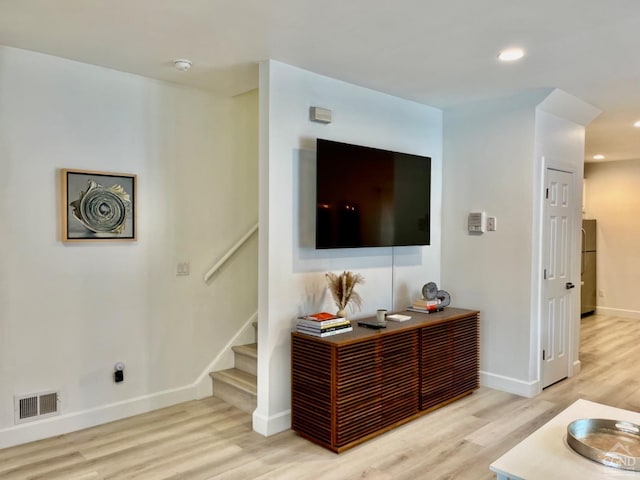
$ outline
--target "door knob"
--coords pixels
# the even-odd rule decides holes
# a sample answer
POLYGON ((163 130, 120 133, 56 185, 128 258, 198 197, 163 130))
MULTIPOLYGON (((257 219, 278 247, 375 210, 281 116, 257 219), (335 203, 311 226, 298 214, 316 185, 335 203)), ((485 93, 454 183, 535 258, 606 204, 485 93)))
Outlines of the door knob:
POLYGON ((569 282, 567 282, 566 285, 566 289, 568 290, 576 287, 575 286, 573 283, 569 282))

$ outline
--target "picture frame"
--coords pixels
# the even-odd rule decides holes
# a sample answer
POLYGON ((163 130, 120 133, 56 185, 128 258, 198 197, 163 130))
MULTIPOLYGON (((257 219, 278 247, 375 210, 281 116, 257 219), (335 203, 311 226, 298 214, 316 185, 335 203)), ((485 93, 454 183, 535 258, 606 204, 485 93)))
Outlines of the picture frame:
POLYGON ((74 169, 61 169, 61 212, 62 226, 61 230, 63 242, 116 242, 137 240, 137 175, 131 174, 74 169))

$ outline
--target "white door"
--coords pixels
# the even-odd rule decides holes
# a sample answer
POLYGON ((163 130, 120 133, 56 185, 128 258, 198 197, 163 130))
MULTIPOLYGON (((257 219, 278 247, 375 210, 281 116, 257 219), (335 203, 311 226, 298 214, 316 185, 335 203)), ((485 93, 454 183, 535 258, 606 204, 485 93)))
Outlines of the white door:
POLYGON ((575 293, 574 284, 571 274, 573 214, 573 174, 553 169, 546 169, 543 239, 544 259, 542 325, 542 389, 568 376, 569 368, 569 329, 571 317, 571 306, 575 293))

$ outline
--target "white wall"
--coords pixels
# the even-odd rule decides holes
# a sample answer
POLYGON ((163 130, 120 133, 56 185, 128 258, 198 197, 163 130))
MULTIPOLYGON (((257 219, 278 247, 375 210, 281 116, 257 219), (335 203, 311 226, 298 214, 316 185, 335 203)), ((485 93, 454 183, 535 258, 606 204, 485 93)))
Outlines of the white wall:
POLYGON ((598 313, 610 314, 640 319, 640 299, 637 294, 637 289, 640 284, 640 256, 638 252, 638 238, 640 238, 640 202, 637 197, 640 190, 640 160, 630 160, 600 163, 588 163, 585 167, 585 196, 586 218, 595 218, 597 222, 597 288, 605 294, 597 297, 598 313))
POLYGON ((336 310, 326 290, 324 272, 351 270, 363 275, 367 282, 358 290, 363 299, 363 309, 352 317, 373 315, 377 308, 403 309, 418 295, 423 284, 430 280, 440 282, 442 115, 439 110, 322 76, 270 60, 261 66, 261 134, 260 161, 261 165, 259 351, 258 407, 254 415, 254 430, 267 435, 290 427, 290 335, 297 315, 323 309, 336 310), (421 247, 344 249, 315 251, 315 141, 317 137, 428 156, 432 158, 431 246, 421 247), (309 122, 309 109, 313 105, 333 110, 333 122, 328 125, 309 122))
MULTIPOLYGON (((543 157, 552 158, 557 162, 548 165, 567 165, 575 171, 577 179, 581 176, 584 142, 584 126, 578 122, 589 122, 594 116, 593 108, 561 91, 544 90, 460 106, 445 111, 443 190, 443 242, 442 270, 443 288, 449 289, 456 306, 479 309, 481 313, 480 349, 481 353, 481 380, 484 385, 531 397, 539 391, 539 340, 541 265, 541 218, 543 157), (469 235, 466 230, 467 214, 472 211, 486 211, 487 215, 497 217, 497 231, 478 235, 469 235)), ((580 201, 576 205, 576 218, 580 217, 580 201)))
POLYGON ((230 99, 133 75, 7 47, 0 47, 0 223, 4 226, 0 254, 0 447, 105 421, 194 397, 196 379, 257 307, 257 241, 256 237, 206 286, 202 274, 257 220, 257 92, 230 99), (60 241, 59 168, 77 168, 138 174, 138 242, 116 244, 64 244, 60 241), (13 396, 50 389, 62 391, 61 417, 14 427, 13 396), (125 382, 115 385, 111 375, 116 361, 126 362, 125 382), (189 260, 192 275, 176 278, 176 263, 189 260))
POLYGON ((529 387, 530 312, 531 304, 530 282, 531 272, 533 213, 535 106, 542 98, 538 93, 466 105, 445 111, 443 191, 442 286, 452 294, 452 303, 458 306, 480 310, 480 343, 482 382, 496 386, 503 380, 507 389, 526 391, 529 387), (497 217, 497 230, 479 235, 468 235, 466 226, 467 214, 472 211, 485 211, 487 215, 497 217))

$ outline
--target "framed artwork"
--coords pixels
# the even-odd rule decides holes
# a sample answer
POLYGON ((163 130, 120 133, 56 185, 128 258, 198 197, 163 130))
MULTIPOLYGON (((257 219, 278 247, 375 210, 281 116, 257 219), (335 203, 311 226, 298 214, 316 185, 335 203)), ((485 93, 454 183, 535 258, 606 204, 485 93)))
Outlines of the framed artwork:
POLYGON ((136 217, 137 175, 81 170, 61 169, 62 217, 62 242, 129 241, 136 241, 136 217))

